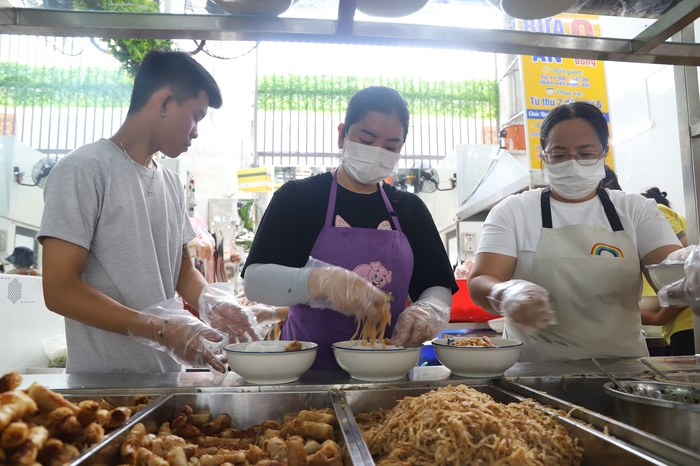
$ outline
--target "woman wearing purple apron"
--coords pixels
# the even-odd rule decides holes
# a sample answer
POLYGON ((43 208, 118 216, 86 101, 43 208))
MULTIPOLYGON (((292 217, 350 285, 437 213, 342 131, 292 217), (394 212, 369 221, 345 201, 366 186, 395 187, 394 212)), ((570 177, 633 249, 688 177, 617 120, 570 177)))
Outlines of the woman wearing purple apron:
POLYGON ((392 320, 386 332, 398 346, 418 346, 436 336, 448 322, 452 295, 457 289, 449 261, 429 211, 417 196, 382 183, 396 169, 408 130, 409 113, 406 102, 396 90, 378 86, 360 90, 349 101, 344 123, 340 124, 338 144, 343 152, 342 164, 334 171, 285 183, 275 194, 262 219, 244 269, 246 295, 251 299, 269 304, 292 306, 280 338, 317 342, 319 347, 313 369, 338 369, 330 344, 352 338, 361 320, 377 321, 389 307, 392 320))

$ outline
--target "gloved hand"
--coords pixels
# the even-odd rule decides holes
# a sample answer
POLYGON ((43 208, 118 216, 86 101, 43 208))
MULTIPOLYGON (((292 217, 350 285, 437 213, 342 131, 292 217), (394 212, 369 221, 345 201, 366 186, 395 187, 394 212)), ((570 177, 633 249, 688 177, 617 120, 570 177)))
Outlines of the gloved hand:
POLYGON ((446 303, 433 297, 429 297, 422 300, 418 300, 409 306, 400 314, 396 324, 392 333, 392 344, 397 346, 412 347, 420 346, 424 342, 435 338, 446 326, 449 320, 450 312, 450 306, 446 303))
POLYGON ((139 313, 131 320, 127 330, 128 335, 141 343, 171 355, 178 363, 193 367, 207 367, 225 375, 227 371, 226 358, 221 349, 228 344, 227 335, 208 326, 182 308, 182 303, 177 297, 150 307, 139 313))
POLYGON ((198 302, 200 318, 212 327, 227 334, 230 343, 262 340, 264 333, 255 315, 251 309, 241 305, 236 298, 235 291, 232 285, 228 283, 213 283, 205 286, 200 294, 198 302))
POLYGON ((555 316, 549 301, 549 292, 541 286, 525 280, 511 280, 494 285, 489 294, 488 299, 494 309, 498 310, 509 321, 523 326, 526 332, 531 333, 548 325, 556 323, 555 316))
POLYGON ((657 293, 661 307, 674 306, 691 306, 694 313, 700 304, 700 246, 692 245, 672 252, 662 263, 673 263, 684 262, 685 278, 665 286, 657 293))
POLYGON ((314 308, 329 308, 349 316, 355 316, 356 320, 367 320, 373 322, 380 322, 382 317, 390 314, 390 306, 386 294, 374 286, 366 279, 352 271, 317 260, 310 257, 304 268, 312 268, 308 281, 309 302, 305 303, 314 308))

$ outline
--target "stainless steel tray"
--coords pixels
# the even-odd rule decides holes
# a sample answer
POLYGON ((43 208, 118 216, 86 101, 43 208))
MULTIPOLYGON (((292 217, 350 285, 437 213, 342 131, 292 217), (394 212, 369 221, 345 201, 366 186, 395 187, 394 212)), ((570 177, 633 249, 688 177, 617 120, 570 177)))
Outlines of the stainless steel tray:
MULTIPOLYGON (((135 390, 131 391, 123 390, 119 393, 113 393, 105 394, 98 390, 84 390, 81 392, 76 392, 66 393, 59 390, 54 391, 61 394, 67 400, 76 404, 86 400, 100 401, 104 400, 117 407, 132 406, 135 395, 146 395, 143 391, 135 390)), ((158 394, 151 393, 147 394, 152 400, 145 408, 133 414, 125 421, 124 425, 107 433, 103 441, 87 449, 72 461, 72 464, 78 464, 98 450, 113 437, 120 435, 120 432, 125 429, 130 429, 132 425, 138 422, 150 412, 150 409, 165 400, 166 396, 158 394)))
POLYGON ((507 390, 568 412, 571 417, 581 420, 601 432, 605 432, 632 448, 638 449, 663 460, 665 464, 692 465, 700 465, 700 453, 673 443, 661 437, 654 435, 623 419, 613 419, 616 410, 614 406, 617 400, 605 393, 605 385, 610 383, 607 378, 585 376, 580 378, 574 377, 518 378, 518 382, 501 379, 500 386, 507 390), (533 384, 534 388, 523 384, 533 384), (604 404, 605 410, 600 409, 604 404))
MULTIPOLYGON (((667 465, 667 461, 649 452, 621 441, 594 428, 568 418, 556 415, 556 418, 579 443, 585 449, 583 465, 615 464, 636 465, 667 465)), ((406 396, 419 396, 432 388, 406 388, 347 391, 341 392, 341 402, 345 410, 350 429, 357 432, 356 439, 360 453, 366 464, 373 465, 370 453, 362 438, 354 418, 355 415, 368 412, 379 408, 390 409, 406 396)), ((489 383, 465 383, 473 388, 490 395, 497 401, 504 403, 521 401, 526 398, 502 387, 498 381, 493 381, 489 383)), ((543 394, 538 401, 549 405, 547 396, 543 394)), ((576 419, 576 414, 571 417, 576 419)), ((557 408, 561 406, 551 406, 557 408)))
MULTIPOLYGON (((297 415, 300 410, 330 408, 334 410, 340 426, 337 439, 341 445, 345 443, 347 454, 344 464, 352 466, 366 464, 359 459, 354 434, 350 433, 345 413, 340 404, 339 397, 334 391, 325 390, 313 392, 309 391, 297 392, 208 392, 184 394, 178 393, 170 395, 150 405, 147 411, 140 420, 146 427, 149 432, 155 432, 163 422, 172 421, 177 410, 184 404, 190 405, 195 412, 211 412, 213 417, 220 414, 228 414, 231 418, 233 427, 244 429, 267 420, 283 421, 285 415, 297 415)), ((76 461, 71 465, 121 465, 120 448, 131 426, 122 429, 110 438, 76 461)))

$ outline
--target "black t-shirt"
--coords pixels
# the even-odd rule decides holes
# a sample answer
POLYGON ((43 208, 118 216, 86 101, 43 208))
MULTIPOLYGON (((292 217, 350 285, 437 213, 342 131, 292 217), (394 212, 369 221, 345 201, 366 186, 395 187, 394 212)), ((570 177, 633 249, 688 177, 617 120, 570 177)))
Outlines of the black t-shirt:
MULTIPOLYGON (((300 180, 289 181, 277 190, 263 216, 245 264, 270 263, 299 268, 305 265, 324 224, 333 176, 329 172, 300 180)), ((414 194, 399 190, 385 183, 384 188, 414 254, 414 267, 409 288, 409 296, 414 302, 425 289, 435 286, 450 288, 454 294, 458 289, 449 260, 431 215, 422 200, 414 194)), ((379 191, 371 194, 354 193, 338 185, 337 199, 333 219, 338 215, 353 228, 367 228, 376 229, 385 219, 395 229, 379 191)))

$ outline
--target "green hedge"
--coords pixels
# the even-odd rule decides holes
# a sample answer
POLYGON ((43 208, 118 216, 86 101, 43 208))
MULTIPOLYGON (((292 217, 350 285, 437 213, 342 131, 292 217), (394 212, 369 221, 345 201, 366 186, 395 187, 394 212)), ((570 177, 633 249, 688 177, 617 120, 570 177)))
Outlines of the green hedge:
POLYGON ((263 75, 258 82, 258 109, 268 111, 304 111, 334 113, 344 113, 348 101, 353 94, 359 90, 372 85, 384 85, 398 90, 407 101, 412 114, 472 118, 498 118, 498 92, 496 80, 487 80, 435 81, 411 78, 360 77, 354 76, 328 76, 276 75, 263 75))
POLYGON ((96 67, 73 67, 67 68, 25 65, 14 62, 0 62, 0 105, 10 107, 31 107, 88 108, 121 108, 129 106, 133 81, 128 74, 120 70, 107 70, 96 67))

